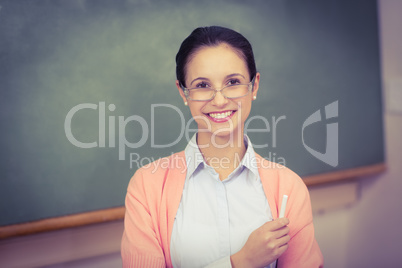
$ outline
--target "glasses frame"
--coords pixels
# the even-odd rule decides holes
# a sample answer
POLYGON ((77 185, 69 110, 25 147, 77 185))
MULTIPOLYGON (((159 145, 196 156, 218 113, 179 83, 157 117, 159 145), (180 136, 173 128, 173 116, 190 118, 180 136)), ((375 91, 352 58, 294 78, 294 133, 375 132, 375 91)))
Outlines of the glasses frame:
POLYGON ((257 76, 254 76, 252 80, 249 83, 245 84, 235 84, 238 85, 247 85, 248 87, 248 92, 244 95, 236 97, 228 97, 224 95, 221 91, 226 88, 233 86, 231 85, 225 86, 219 89, 211 88, 209 89, 214 90, 214 92, 211 98, 203 100, 199 100, 193 99, 189 96, 191 90, 196 89, 197 88, 191 88, 191 89, 184 87, 181 83, 180 86, 182 89, 186 98, 186 99, 194 101, 209 101, 215 98, 217 92, 221 92, 222 96, 227 99, 233 99, 240 98, 246 96, 251 92, 253 91, 254 87, 255 77, 257 76))

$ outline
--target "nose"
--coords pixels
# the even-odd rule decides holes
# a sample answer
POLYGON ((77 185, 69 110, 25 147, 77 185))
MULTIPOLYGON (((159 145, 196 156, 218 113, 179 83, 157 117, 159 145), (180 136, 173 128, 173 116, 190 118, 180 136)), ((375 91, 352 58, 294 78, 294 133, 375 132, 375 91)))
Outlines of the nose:
POLYGON ((211 104, 218 107, 221 107, 227 104, 228 103, 228 99, 223 96, 221 92, 222 91, 217 91, 213 99, 211 100, 211 104))

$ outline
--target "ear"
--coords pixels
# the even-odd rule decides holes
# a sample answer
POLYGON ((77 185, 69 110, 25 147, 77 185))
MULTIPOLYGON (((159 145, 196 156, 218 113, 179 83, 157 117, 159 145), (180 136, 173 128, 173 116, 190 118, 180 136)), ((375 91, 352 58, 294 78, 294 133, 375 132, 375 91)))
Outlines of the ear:
POLYGON ((186 96, 185 95, 181 87, 180 88, 180 83, 177 79, 176 82, 176 86, 179 91, 179 93, 183 100, 183 102, 187 102, 186 96))
POLYGON ((253 97, 257 97, 257 93, 259 88, 260 77, 260 74, 261 73, 257 72, 255 77, 253 90, 252 95, 253 97))

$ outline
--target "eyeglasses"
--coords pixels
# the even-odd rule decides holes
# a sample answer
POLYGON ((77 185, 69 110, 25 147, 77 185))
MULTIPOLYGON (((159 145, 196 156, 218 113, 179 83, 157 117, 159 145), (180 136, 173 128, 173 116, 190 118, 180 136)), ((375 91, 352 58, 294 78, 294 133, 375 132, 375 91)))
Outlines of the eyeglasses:
POLYGON ((218 91, 227 99, 233 99, 243 97, 249 94, 253 89, 255 79, 255 75, 254 77, 249 83, 245 84, 231 84, 224 87, 219 90, 211 87, 206 84, 202 87, 186 88, 182 85, 180 85, 187 99, 194 101, 209 101, 213 99, 218 91))

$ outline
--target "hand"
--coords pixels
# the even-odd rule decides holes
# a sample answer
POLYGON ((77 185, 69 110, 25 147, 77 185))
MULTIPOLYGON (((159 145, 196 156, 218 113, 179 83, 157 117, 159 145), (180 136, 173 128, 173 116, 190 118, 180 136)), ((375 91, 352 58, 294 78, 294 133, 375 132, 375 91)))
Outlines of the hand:
POLYGON ((290 221, 286 218, 282 218, 267 222, 252 232, 242 249, 238 252, 231 256, 232 267, 263 267, 268 265, 281 256, 287 249, 290 238, 288 234, 289 232, 289 227, 287 227, 290 221))

